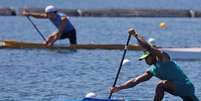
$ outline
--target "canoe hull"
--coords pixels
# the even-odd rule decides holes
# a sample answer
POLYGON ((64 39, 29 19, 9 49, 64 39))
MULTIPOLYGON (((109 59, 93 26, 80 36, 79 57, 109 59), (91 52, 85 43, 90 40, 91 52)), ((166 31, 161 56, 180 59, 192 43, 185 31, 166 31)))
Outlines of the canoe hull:
MULTIPOLYGON (((2 45, 1 46, 1 47, 8 48, 22 48, 37 49, 70 49, 68 50, 73 49, 100 49, 115 50, 123 50, 125 47, 125 45, 121 44, 81 44, 75 45, 65 46, 61 46, 57 45, 50 47, 45 46, 45 44, 40 43, 24 42, 17 41, 11 40, 2 40, 4 41, 0 41, 2 45)), ((128 48, 130 50, 141 50, 141 48, 137 45, 129 45, 128 48)))
POLYGON ((113 99, 107 100, 109 99, 104 99, 90 98, 83 98, 85 99, 80 99, 72 100, 74 99, 70 100, 58 100, 61 101, 141 101, 139 100, 132 100, 118 99, 113 99))
POLYGON ((178 51, 166 50, 166 51, 170 56, 172 59, 177 60, 201 60, 201 50, 200 52, 198 51, 178 51))
MULTIPOLYGON (((123 50, 125 47, 125 45, 121 44, 82 44, 66 46, 57 45, 50 47, 44 46, 46 45, 41 43, 23 42, 11 40, 0 40, 0 44, 1 48, 10 48, 25 49, 23 48, 32 49, 63 49, 67 50, 84 49, 96 49, 113 50, 123 50)), ((183 60, 200 60, 201 58, 201 48, 160 48, 165 51, 170 55, 172 59, 183 60)), ((128 46, 128 50, 141 51, 142 49, 141 47, 135 44, 134 45, 130 45, 128 46)))

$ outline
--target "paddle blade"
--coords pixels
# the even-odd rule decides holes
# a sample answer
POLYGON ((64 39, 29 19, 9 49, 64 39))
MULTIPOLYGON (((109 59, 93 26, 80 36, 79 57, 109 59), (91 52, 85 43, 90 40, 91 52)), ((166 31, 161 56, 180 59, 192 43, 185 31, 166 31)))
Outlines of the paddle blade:
POLYGON ((94 98, 98 95, 97 94, 93 92, 90 92, 86 94, 85 97, 86 98, 94 98))
POLYGON ((124 59, 123 61, 123 65, 129 64, 130 62, 130 60, 128 59, 124 59))

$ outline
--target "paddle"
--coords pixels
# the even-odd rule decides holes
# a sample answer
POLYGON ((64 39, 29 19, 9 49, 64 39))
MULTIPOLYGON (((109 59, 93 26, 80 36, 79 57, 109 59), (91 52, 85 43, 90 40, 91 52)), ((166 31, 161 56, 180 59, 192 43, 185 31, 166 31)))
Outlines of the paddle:
POLYGON ((31 23, 39 34, 43 39, 46 43, 47 41, 43 35, 37 27, 33 22, 29 16, 26 16, 27 18, 31 23))
MULTIPOLYGON (((129 34, 126 45, 125 46, 122 58, 117 72, 115 80, 112 87, 115 87, 116 84, 121 70, 123 63, 123 61, 125 57, 128 47, 131 36, 130 32, 129 34)), ((112 96, 112 95, 111 91, 110 94, 108 98, 108 100, 110 100, 112 96)), ((134 29, 129 29, 129 32, 132 30, 134 29)))

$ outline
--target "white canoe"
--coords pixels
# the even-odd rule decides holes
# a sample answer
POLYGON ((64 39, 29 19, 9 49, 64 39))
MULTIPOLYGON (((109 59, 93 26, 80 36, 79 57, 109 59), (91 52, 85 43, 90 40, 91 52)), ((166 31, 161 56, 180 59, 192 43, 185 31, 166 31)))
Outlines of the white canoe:
POLYGON ((171 58, 179 60, 201 60, 201 48, 163 48, 163 50, 167 52, 171 57, 171 58))

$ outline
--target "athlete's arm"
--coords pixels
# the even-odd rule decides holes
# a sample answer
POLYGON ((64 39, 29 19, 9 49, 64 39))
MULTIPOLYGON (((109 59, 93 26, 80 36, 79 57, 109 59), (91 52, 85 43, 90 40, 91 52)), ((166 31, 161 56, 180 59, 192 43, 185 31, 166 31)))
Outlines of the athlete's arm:
POLYGON ((62 34, 64 32, 66 23, 68 19, 67 20, 67 16, 62 16, 61 19, 61 24, 59 29, 59 33, 62 34))
POLYGON ((129 88, 133 87, 142 82, 149 80, 152 76, 153 75, 149 72, 145 72, 145 73, 133 79, 129 80, 123 84, 119 86, 115 87, 113 87, 111 88, 111 92, 114 93, 120 91, 120 90, 129 88))
POLYGON ((155 47, 154 47, 149 43, 141 36, 136 32, 134 31, 136 30, 130 29, 129 30, 129 34, 133 35, 137 40, 140 46, 146 51, 148 51, 154 55, 157 56, 160 61, 170 61, 170 58, 168 54, 161 50, 155 47))
POLYGON ((25 11, 22 12, 22 15, 27 16, 31 16, 37 18, 48 18, 46 13, 38 13, 30 12, 25 10, 25 11))

